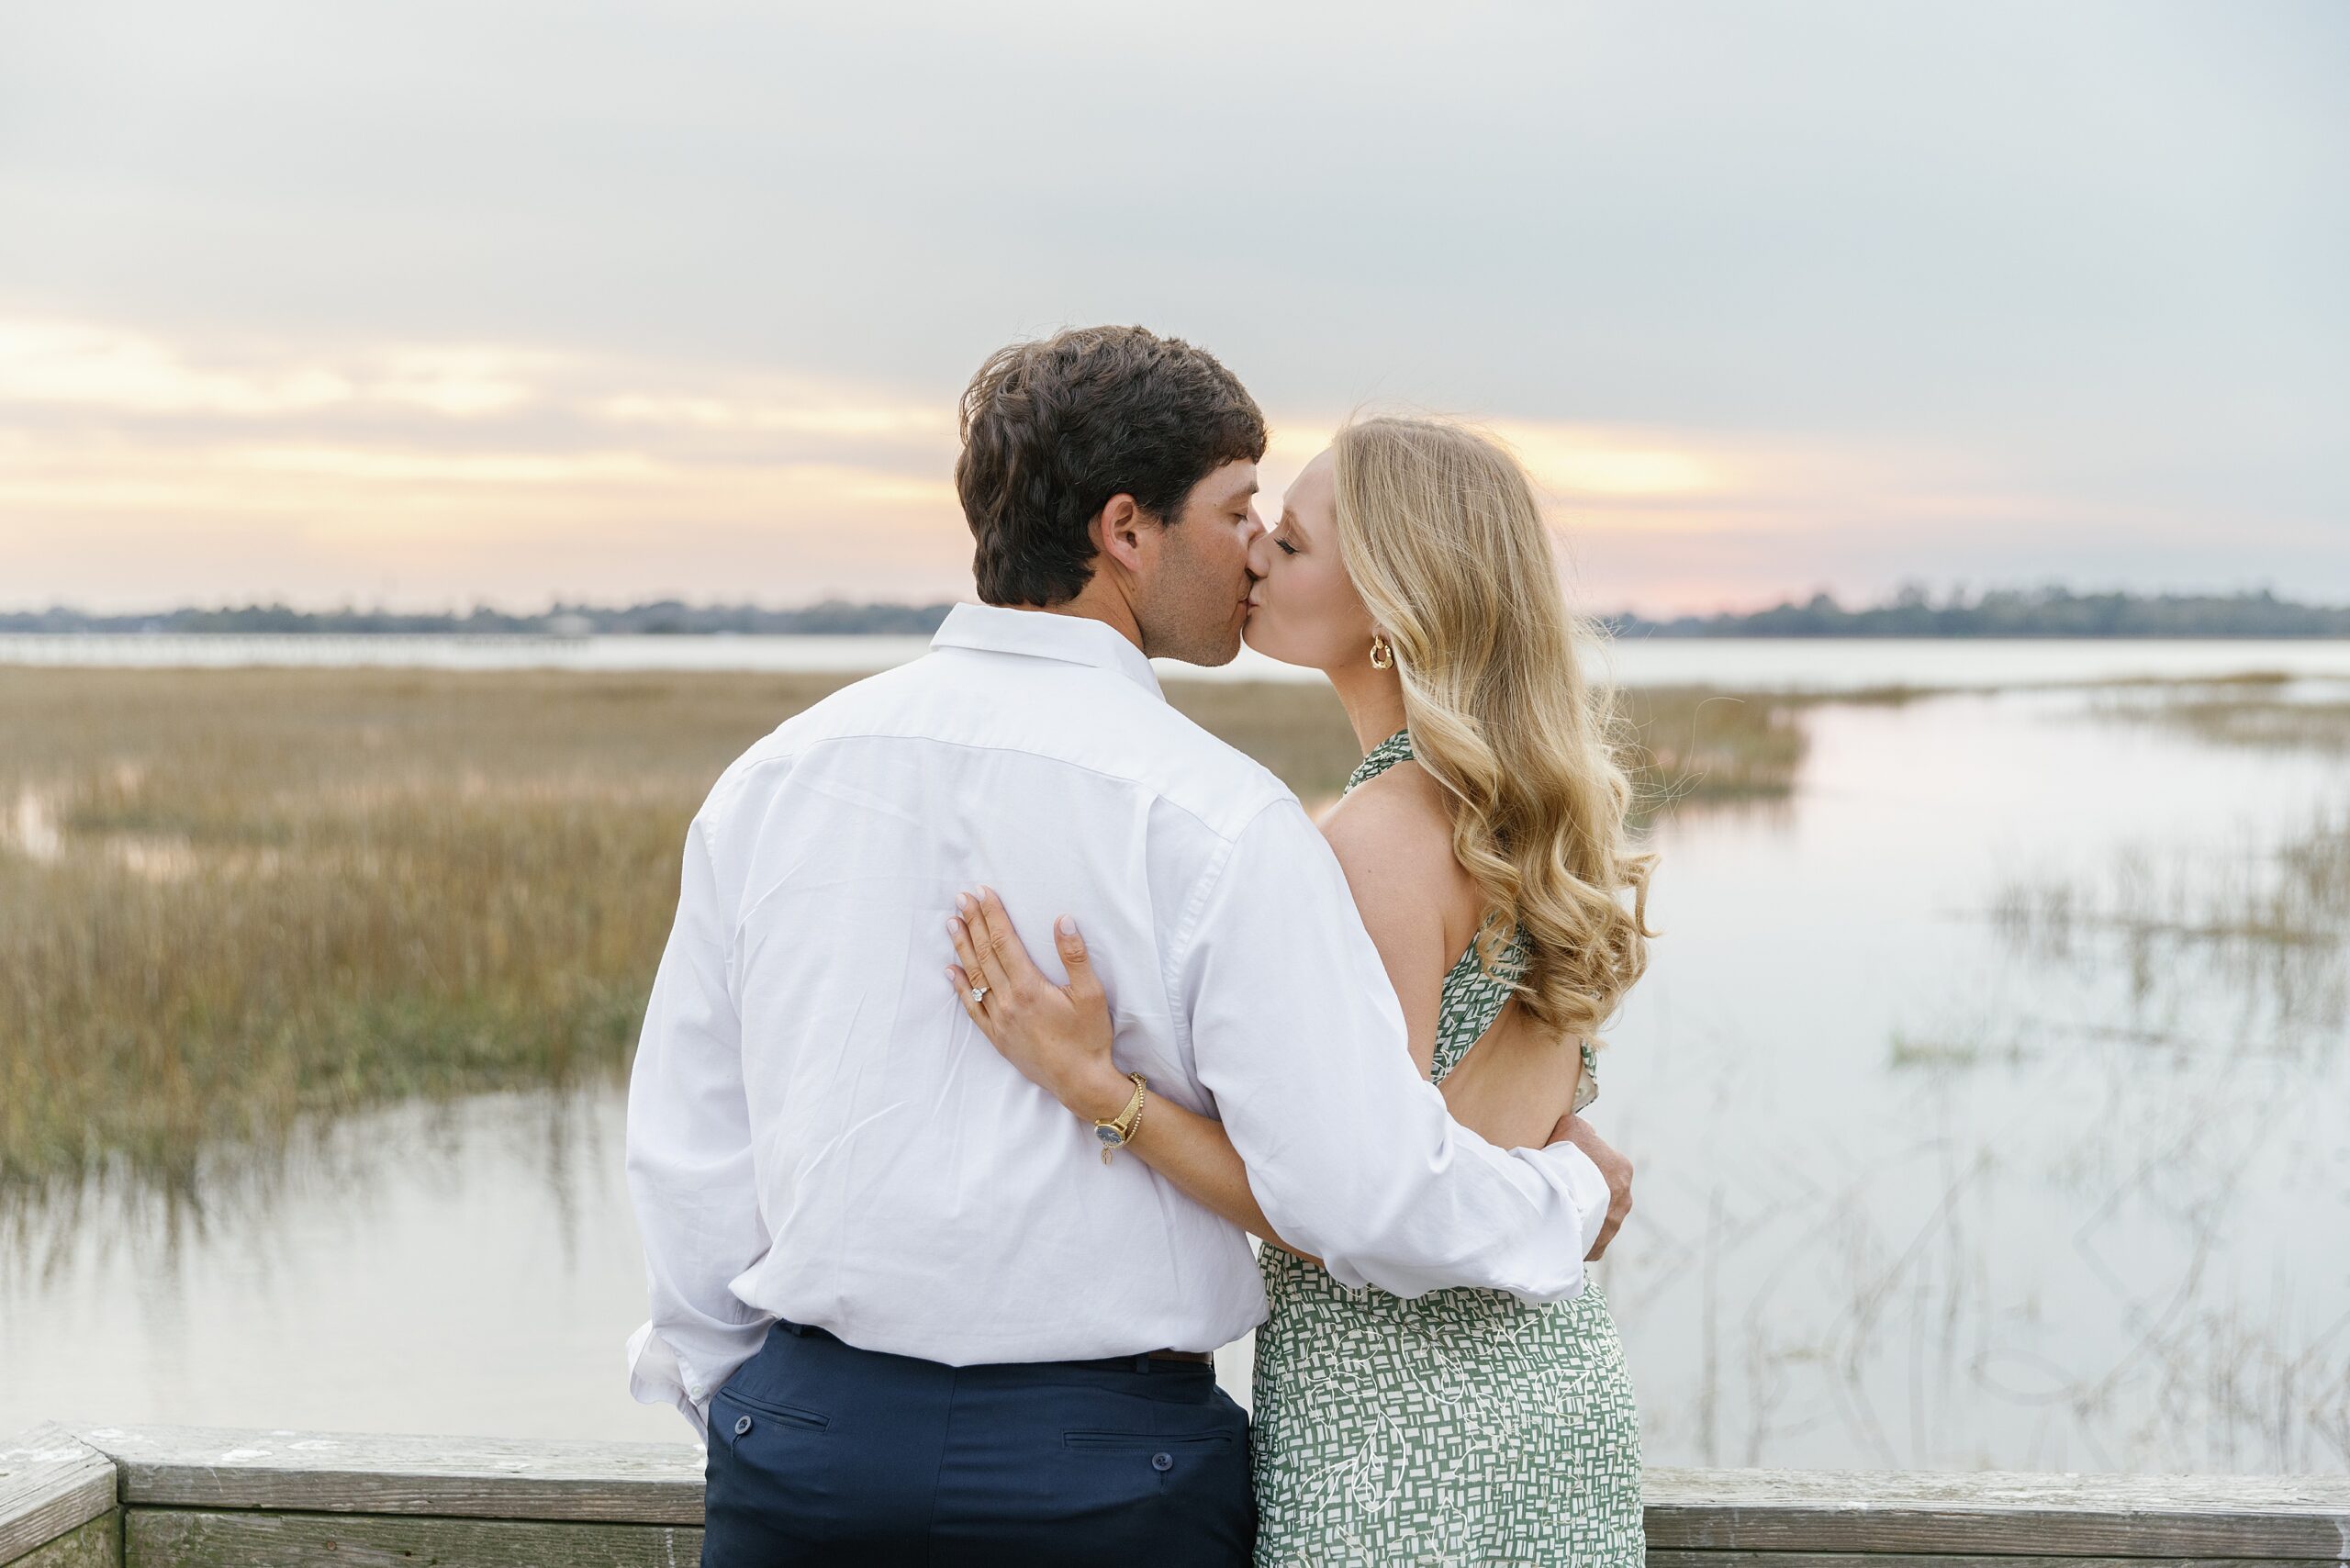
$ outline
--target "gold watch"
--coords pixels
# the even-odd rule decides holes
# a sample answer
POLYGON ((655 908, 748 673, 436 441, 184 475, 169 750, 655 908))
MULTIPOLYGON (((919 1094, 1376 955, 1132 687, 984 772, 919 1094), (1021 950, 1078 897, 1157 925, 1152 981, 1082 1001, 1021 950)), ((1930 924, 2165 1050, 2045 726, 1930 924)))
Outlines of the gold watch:
POLYGON ((1131 1141, 1138 1130, 1147 1096, 1147 1079, 1141 1072, 1130 1072, 1125 1074, 1136 1086, 1134 1094, 1124 1110, 1114 1118, 1094 1122, 1097 1137, 1102 1145, 1102 1157, 1104 1165, 1110 1163, 1113 1153, 1131 1141))

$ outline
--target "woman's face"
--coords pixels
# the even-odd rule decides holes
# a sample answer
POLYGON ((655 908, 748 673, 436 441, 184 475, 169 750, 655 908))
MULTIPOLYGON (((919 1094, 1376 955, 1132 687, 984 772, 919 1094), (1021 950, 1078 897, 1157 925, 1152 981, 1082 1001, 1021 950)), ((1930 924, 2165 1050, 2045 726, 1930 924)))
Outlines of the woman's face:
POLYGON ((1252 589, 1243 638, 1252 649, 1281 662, 1329 671, 1367 658, 1373 628, 1371 617, 1343 566, 1337 543, 1332 455, 1326 448, 1310 462, 1286 491, 1279 524, 1255 537, 1249 546, 1249 570, 1259 579, 1252 589))

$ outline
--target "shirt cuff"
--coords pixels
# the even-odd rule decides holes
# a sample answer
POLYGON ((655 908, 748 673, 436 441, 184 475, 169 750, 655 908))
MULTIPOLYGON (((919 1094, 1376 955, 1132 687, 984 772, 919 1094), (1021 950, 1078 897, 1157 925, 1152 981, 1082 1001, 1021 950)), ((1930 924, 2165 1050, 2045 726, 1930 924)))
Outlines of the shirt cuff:
POLYGON ((674 1405, 692 1426, 698 1439, 707 1445, 707 1394, 698 1400, 690 1391, 691 1383, 673 1347, 656 1332, 649 1320, 632 1333, 626 1346, 631 1396, 640 1403, 674 1405))
POLYGON ((1547 1305, 1578 1298, 1588 1282, 1587 1255, 1605 1222, 1611 1198, 1606 1178, 1589 1156, 1571 1142, 1562 1139, 1537 1149, 1528 1148, 1515 1151, 1538 1162, 1545 1178, 1574 1215, 1578 1227, 1572 1270, 1553 1271, 1549 1277, 1559 1282, 1555 1289, 1547 1284, 1539 1289, 1513 1288, 1511 1293, 1530 1305, 1547 1305))

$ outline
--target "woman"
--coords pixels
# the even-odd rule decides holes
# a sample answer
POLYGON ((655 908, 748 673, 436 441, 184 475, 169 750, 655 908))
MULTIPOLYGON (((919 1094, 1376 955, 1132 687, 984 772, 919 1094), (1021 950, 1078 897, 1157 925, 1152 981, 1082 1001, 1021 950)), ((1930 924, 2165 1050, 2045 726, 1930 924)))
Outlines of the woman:
MULTIPOLYGON (((1401 1002, 1414 1057, 1460 1121, 1499 1147, 1539 1145, 1596 1092, 1593 1036, 1645 968, 1645 893, 1652 860, 1628 843, 1628 781, 1611 747, 1609 703, 1585 678, 1546 532, 1527 476, 1501 448, 1464 427, 1429 420, 1376 419, 1352 423, 1295 480, 1277 527, 1255 538, 1246 641, 1263 654, 1326 673, 1366 754, 1323 825, 1401 1002)), ((1273 1232, 1219 1123, 1151 1097, 1126 1147, 1195 1199, 1258 1235, 1270 1315, 1257 1334, 1252 1447, 1260 1564, 1532 1561, 1637 1565, 1644 1562, 1637 1422, 1619 1339, 1595 1282, 1572 1301, 1532 1307, 1504 1292, 1456 1288, 1409 1300, 1344 1287, 1273 1232)), ((975 928, 951 925, 960 964, 948 971, 975 1023, 1015 1066, 1046 1087, 1069 1076, 1037 1065, 1077 1049, 1109 1058, 1113 1025, 1092 986, 1025 1008, 1002 976, 1028 958, 991 894, 963 905, 975 928)), ((1061 922, 1062 956, 1081 962, 1081 941, 1061 922)), ((1098 1101, 1070 1107, 1091 1121, 1104 1114, 1098 1101)))

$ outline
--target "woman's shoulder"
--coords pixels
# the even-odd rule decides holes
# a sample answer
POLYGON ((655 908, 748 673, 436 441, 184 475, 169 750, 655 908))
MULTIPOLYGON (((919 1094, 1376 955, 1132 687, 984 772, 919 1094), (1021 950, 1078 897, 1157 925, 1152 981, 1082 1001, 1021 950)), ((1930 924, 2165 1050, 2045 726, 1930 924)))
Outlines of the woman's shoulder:
POLYGON ((1441 788, 1416 759, 1404 758, 1348 790, 1320 820, 1334 846, 1366 853, 1383 848, 1409 854, 1434 841, 1449 856, 1450 818, 1441 788))
POLYGON ((1455 893, 1471 886, 1471 880, 1453 852, 1451 817, 1442 789, 1415 760, 1397 763, 1351 790, 1321 818, 1320 826, 1362 903, 1367 888, 1389 895, 1426 899, 1438 889, 1455 893))

